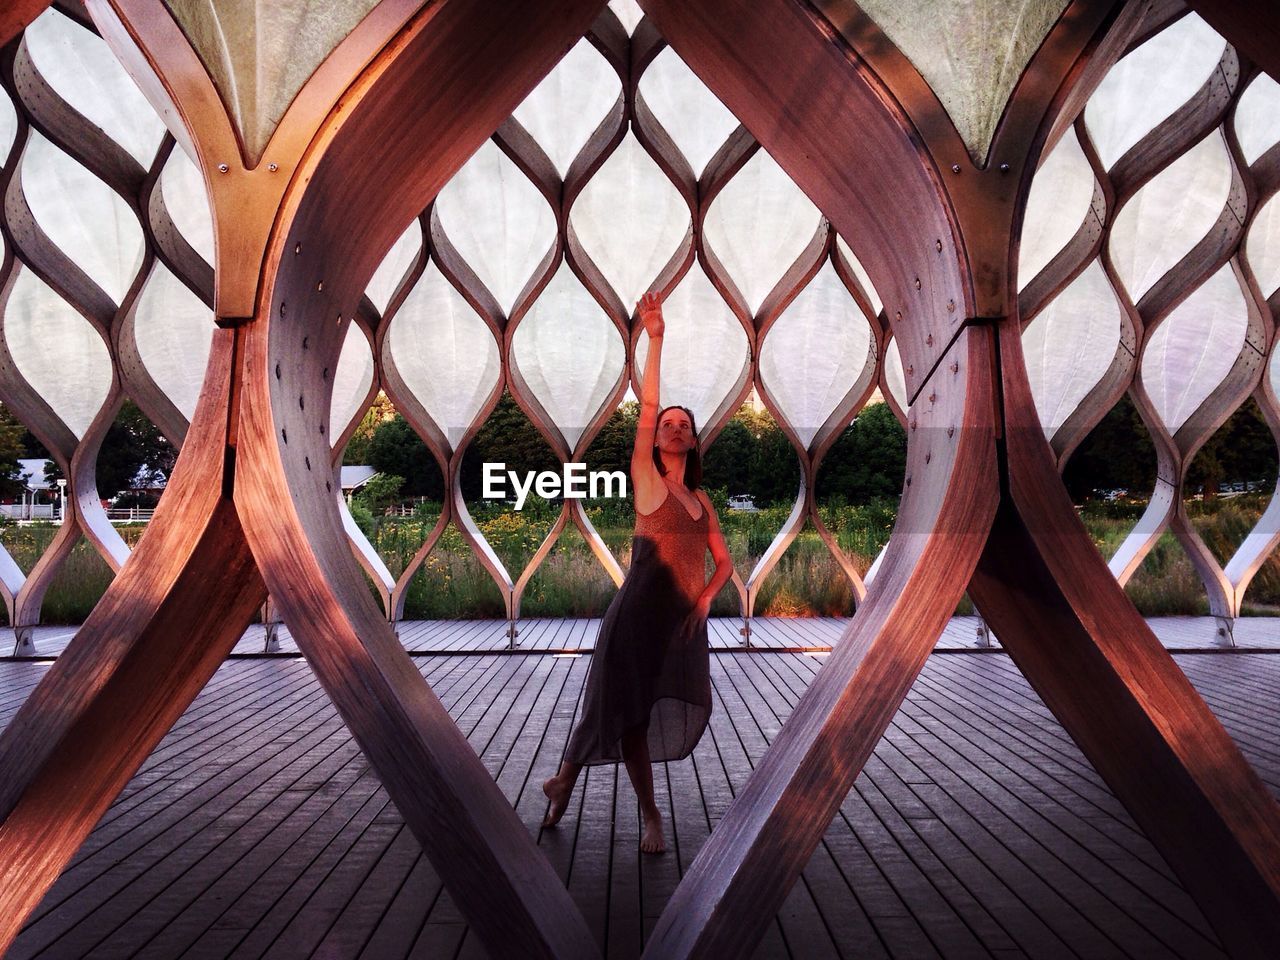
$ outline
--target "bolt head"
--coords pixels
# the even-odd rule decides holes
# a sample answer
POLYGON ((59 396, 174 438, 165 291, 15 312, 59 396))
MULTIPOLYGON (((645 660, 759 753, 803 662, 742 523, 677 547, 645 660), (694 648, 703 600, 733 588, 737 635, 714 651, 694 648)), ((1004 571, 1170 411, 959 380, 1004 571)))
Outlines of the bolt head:
POLYGON ((229 172, 229 165, 226 163, 219 163, 218 168, 219 172, 224 173, 229 172))

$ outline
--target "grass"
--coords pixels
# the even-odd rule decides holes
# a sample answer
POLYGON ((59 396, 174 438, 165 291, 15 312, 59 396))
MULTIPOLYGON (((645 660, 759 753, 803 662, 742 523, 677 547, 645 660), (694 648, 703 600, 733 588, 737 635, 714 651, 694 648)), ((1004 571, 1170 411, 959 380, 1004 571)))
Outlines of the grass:
MULTIPOLYGON (((499 589, 454 526, 450 525, 411 583, 406 602, 407 619, 493 618, 505 616, 499 589)), ((798 534, 758 590, 755 613, 770 616, 845 616, 853 611, 853 592, 845 575, 816 532, 808 526, 798 534)), ((525 588, 520 615, 530 617, 601 617, 617 590, 575 526, 568 526, 525 588)), ((1162 535, 1125 589, 1144 616, 1207 614, 1205 593, 1187 555, 1171 534, 1162 535)), ((78 543, 46 594, 42 619, 48 623, 81 623, 114 577, 89 543, 78 543)), ((517 578, 553 525, 555 513, 544 507, 515 513, 501 506, 476 505, 473 514, 478 526, 513 577, 517 578)), ((865 506, 830 505, 819 508, 824 521, 860 574, 864 574, 891 533, 896 503, 882 500, 865 506)), ((1215 557, 1224 564, 1254 526, 1268 502, 1265 494, 1189 503, 1187 514, 1215 557)), ((745 579, 785 521, 790 508, 777 506, 753 514, 719 511, 719 521, 737 571, 745 579)), ((376 519, 356 514, 393 574, 399 575, 423 543, 440 513, 428 504, 412 517, 376 519)), ((1082 514, 1088 531, 1104 557, 1111 557, 1143 511, 1145 503, 1087 504, 1082 514)), ((624 570, 628 567, 634 516, 627 502, 610 501, 588 508, 588 516, 624 570)), ((58 530, 53 525, 11 526, 0 528, 0 540, 24 572, 29 572, 58 530)), ((1248 589, 1246 614, 1280 614, 1280 556, 1269 558, 1248 589)), ((736 589, 729 583, 713 603, 712 616, 735 616, 739 609, 736 589)), ((134 545, 146 528, 140 525, 119 528, 127 543, 134 545)), ((961 614, 972 610, 966 597, 957 608, 961 614)))

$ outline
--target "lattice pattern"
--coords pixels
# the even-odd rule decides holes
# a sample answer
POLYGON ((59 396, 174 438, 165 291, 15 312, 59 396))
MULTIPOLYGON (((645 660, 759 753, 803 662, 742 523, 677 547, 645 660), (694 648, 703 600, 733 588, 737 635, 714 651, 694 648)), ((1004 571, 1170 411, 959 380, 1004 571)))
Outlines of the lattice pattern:
MULTIPOLYGON (((439 461, 451 507, 397 579, 347 515, 345 527, 391 618, 401 617, 408 586, 452 517, 518 616, 522 589, 572 518, 615 583, 623 571, 573 500, 525 570, 511 572, 485 541, 457 490, 466 443, 507 389, 563 460, 579 459, 628 388, 627 351, 642 368, 646 338, 629 343, 629 306, 651 286, 669 291, 666 395, 693 408, 707 445, 754 385, 797 449, 804 479, 793 513, 740 589, 748 616, 760 584, 810 517, 861 598, 866 587, 814 510, 814 481, 824 453, 877 386, 905 419, 906 379, 878 296, 851 248, 631 5, 614 4, 387 253, 347 338, 335 377, 330 427, 336 457, 377 390, 384 388, 439 461)), ((1179 510, 1186 471, 1195 452, 1249 395, 1279 424, 1272 378, 1262 376, 1275 325, 1266 299, 1280 286, 1277 187, 1280 91, 1268 76, 1241 72, 1235 52, 1193 13, 1166 27, 1120 60, 1037 173, 1027 212, 1019 263, 1024 342, 1038 412, 1061 463, 1127 389, 1155 437, 1161 463, 1152 506, 1111 563, 1123 583, 1170 525, 1203 578, 1214 614, 1238 616, 1249 580, 1280 540, 1280 517, 1269 512, 1224 571, 1179 510)), ((115 567, 128 555, 100 509, 91 474, 99 443, 123 396, 129 396, 177 443, 194 408, 211 334, 213 231, 201 176, 88 25, 50 9, 30 27, 4 68, 8 92, 0 138, 10 144, 5 233, 15 255, 6 259, 4 396, 54 453, 69 478, 70 523, 29 578, 0 555, 1 579, 14 624, 34 624, 44 590, 82 531, 115 567)))

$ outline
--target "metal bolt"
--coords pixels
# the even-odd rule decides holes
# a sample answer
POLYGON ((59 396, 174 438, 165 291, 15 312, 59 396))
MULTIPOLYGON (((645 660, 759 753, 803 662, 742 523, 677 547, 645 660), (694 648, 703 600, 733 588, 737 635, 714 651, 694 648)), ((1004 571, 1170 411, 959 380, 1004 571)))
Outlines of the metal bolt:
POLYGON ((954 430, 955 430, 954 426, 949 426, 947 429, 947 435, 950 439, 954 434, 954 430))
POLYGON ((273 162, 268 164, 268 170, 271 172, 276 172, 278 169, 278 165, 273 162))
POLYGON ((1008 173, 1010 169, 1010 165, 1007 163, 1002 163, 998 166, 1001 173, 1008 173))
POLYGON ((931 462, 931 452, 926 452, 925 457, 925 463, 927 464, 931 462))
POLYGON ((934 341, 933 335, 931 333, 926 336, 926 346, 932 346, 934 341))
POLYGON ((938 238, 935 242, 935 247, 937 252, 942 252, 943 246, 942 241, 938 238))
POLYGON ((961 174, 961 166, 958 164, 954 164, 951 169, 953 173, 957 174, 961 174))
POLYGON ((902 317, 902 315, 901 311, 897 311, 896 313, 895 311, 895 318, 896 320, 901 321, 902 317))
POLYGON ((910 430, 914 432, 917 428, 917 421, 914 419, 912 419, 909 424, 910 430))
POLYGON ((928 399, 931 405, 936 403, 937 398, 936 393, 931 393, 928 399))
POLYGON ((282 301, 279 308, 279 316, 284 317, 286 313, 286 302, 282 301))
POLYGON ((316 288, 317 292, 321 292, 323 289, 323 281, 319 281, 316 288))
POLYGON ((913 365, 908 365, 906 369, 907 374, 909 375, 913 374, 914 370, 913 365))
POLYGON ((958 361, 954 361, 951 365, 951 372, 954 374, 958 373, 959 367, 958 361))
POLYGON ((955 300, 948 300, 947 306, 948 312, 954 312, 955 308, 955 300))
POLYGON ((916 277, 914 280, 914 285, 917 290, 920 290, 922 286, 920 278, 916 277))
POLYGON ((302 251, 302 246, 300 242, 295 244, 294 255, 300 255, 302 251))
POLYGON ((226 174, 225 173, 229 172, 229 165, 226 163, 219 163, 218 168, 219 172, 226 174))

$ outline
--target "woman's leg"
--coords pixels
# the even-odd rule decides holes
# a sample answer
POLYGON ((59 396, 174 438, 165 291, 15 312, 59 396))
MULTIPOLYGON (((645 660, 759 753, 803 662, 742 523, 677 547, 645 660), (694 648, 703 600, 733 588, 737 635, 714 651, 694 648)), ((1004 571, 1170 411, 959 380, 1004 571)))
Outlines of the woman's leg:
POLYGON ((623 735, 622 742, 622 753, 632 783, 639 800, 644 823, 644 831, 641 841, 641 851, 648 853, 659 853, 665 849, 661 816, 654 799, 652 771, 647 742, 647 725, 641 725, 623 735))
POLYGON ((567 807, 572 791, 582 767, 581 765, 565 760, 556 775, 543 783, 543 790, 550 801, 550 806, 542 824, 543 828, 554 826, 562 817, 567 807))

